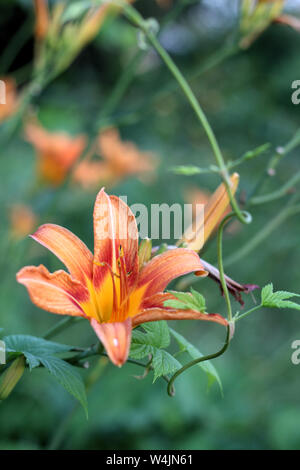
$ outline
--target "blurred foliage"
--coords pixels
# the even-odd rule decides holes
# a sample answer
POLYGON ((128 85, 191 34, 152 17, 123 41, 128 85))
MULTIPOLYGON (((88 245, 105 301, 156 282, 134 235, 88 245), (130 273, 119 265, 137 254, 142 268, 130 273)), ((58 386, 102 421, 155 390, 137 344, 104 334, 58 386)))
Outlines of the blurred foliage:
MULTIPOLYGON (((0 449, 38 449, 48 447, 82 449, 300 449, 299 418, 300 368, 291 363, 292 341, 300 337, 300 320, 298 311, 269 309, 256 313, 237 325, 235 336, 226 354, 214 361, 223 382, 224 398, 215 385, 206 393, 206 378, 196 366, 178 380, 176 397, 170 399, 165 391, 165 382, 158 380, 153 385, 151 376, 139 381, 134 377, 142 371, 130 363, 120 370, 102 359, 91 359, 91 369, 82 371, 83 378, 89 382, 89 421, 65 391, 42 368, 33 374, 26 370, 21 381, 6 401, 0 404, 0 449)), ((91 135, 105 117, 108 123, 117 125, 123 138, 134 142, 141 149, 156 154, 160 162, 155 180, 147 184, 130 177, 110 190, 113 194, 128 196, 128 203, 184 203, 186 189, 193 186, 213 191, 220 181, 216 174, 175 175, 169 167, 180 165, 208 166, 214 163, 208 142, 192 111, 167 70, 152 50, 138 51, 136 31, 123 18, 115 17, 106 22, 93 42, 81 52, 72 65, 51 83, 33 103, 41 123, 49 130, 91 135), (143 55, 134 76, 124 95, 108 116, 100 115, 119 77, 137 53, 143 55)), ((242 198, 251 193, 276 148, 287 143, 299 128, 299 107, 291 102, 291 83, 299 78, 300 58, 299 53, 300 35, 283 25, 272 24, 247 50, 235 54, 199 76, 195 72, 228 42, 237 21, 237 2, 230 0, 208 1, 186 1, 187 6, 161 29, 159 38, 190 82, 212 125, 227 160, 233 160, 266 143, 271 147, 257 158, 245 161, 239 170, 241 177, 239 189, 242 198)), ((56 317, 40 310, 31 303, 25 290, 15 282, 15 274, 23 265, 44 263, 51 271, 61 266, 54 256, 28 238, 14 239, 11 234, 10 214, 13 204, 25 203, 30 205, 40 223, 48 221, 68 227, 92 248, 91 214, 97 190, 86 192, 75 184, 57 190, 46 187, 35 196, 35 156, 22 128, 6 146, 0 149, 1 188, 0 193, 1 220, 0 233, 1 295, 0 324, 7 334, 41 335, 57 321, 56 317)), ((263 286, 272 281, 276 289, 299 293, 299 215, 287 219, 247 256, 230 265, 226 272, 239 282, 263 286)), ((13 76, 21 88, 30 78, 33 50, 33 14, 31 1, 1 1, 0 10, 0 36, 3 54, 0 59, 0 74, 13 76)), ((224 260, 247 243, 281 210, 288 199, 288 195, 281 199, 251 208, 253 223, 225 236, 224 260)), ((171 324, 204 353, 215 352, 223 340, 221 329, 217 325, 184 321, 171 324)), ((299 147, 284 158, 264 187, 265 194, 277 190, 299 170, 299 147)), ((81 322, 54 339, 63 343, 89 346, 94 340, 94 334, 87 323, 81 322)), ((217 286, 210 279, 201 279, 193 286, 205 294, 210 312, 224 312, 224 303, 217 286)), ((152 0, 139 0, 136 5, 145 17, 154 17, 160 22, 173 11, 164 9, 152 0)), ((202 254, 207 261, 217 264, 216 241, 211 240, 202 254)), ((253 302, 247 297, 245 309, 253 302)), ((241 307, 234 301, 234 312, 241 307)))

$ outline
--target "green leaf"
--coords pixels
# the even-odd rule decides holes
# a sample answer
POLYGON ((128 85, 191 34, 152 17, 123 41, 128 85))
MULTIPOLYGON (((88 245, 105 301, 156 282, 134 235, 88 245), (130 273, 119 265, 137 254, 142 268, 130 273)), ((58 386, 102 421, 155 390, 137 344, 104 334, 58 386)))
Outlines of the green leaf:
POLYGON ((166 351, 162 349, 157 349, 153 356, 152 365, 154 370, 154 374, 153 383, 160 377, 164 375, 172 374, 182 367, 181 363, 176 359, 172 355, 166 351))
POLYGON ((169 327, 165 321, 160 321, 156 322, 152 322, 141 325, 145 332, 145 333, 135 329, 132 334, 131 348, 130 351, 130 357, 134 359, 141 359, 147 356, 152 356, 152 360, 151 364, 154 372, 154 381, 161 376, 173 373, 175 371, 181 367, 181 363, 169 353, 163 349, 169 346, 170 342, 170 338, 169 327))
POLYGON ((179 309, 190 309, 205 313, 206 307, 205 298, 198 292, 192 288, 190 293, 185 292, 167 291, 172 294, 177 300, 170 299, 164 302, 164 306, 179 309))
POLYGON ((30 370, 41 365, 45 367, 51 375, 53 375, 63 387, 79 401, 87 414, 87 399, 84 384, 82 378, 74 366, 72 366, 65 361, 59 358, 54 356, 54 354, 65 352, 72 350, 72 346, 57 343, 40 338, 28 335, 10 335, 3 339, 6 345, 7 352, 13 354, 23 354, 25 357, 30 370))
POLYGON ((130 357, 134 359, 141 359, 152 354, 153 352, 153 348, 150 343, 148 338, 145 334, 140 331, 136 330, 132 331, 132 336, 130 352, 130 357))
POLYGON ((69 364, 65 361, 59 358, 52 356, 47 357, 40 357, 41 362, 51 375, 53 375, 62 386, 72 395, 79 401, 88 417, 88 406, 86 392, 85 388, 84 383, 81 376, 78 372, 75 367, 69 364))
MULTIPOLYGON (((185 338, 177 332, 171 328, 170 329, 171 333, 177 342, 182 352, 187 352, 193 360, 204 356, 201 352, 185 338)), ((222 394, 222 385, 221 380, 217 371, 213 364, 209 361, 204 361, 206 362, 201 362, 197 364, 202 370, 206 373, 208 381, 208 389, 215 382, 217 382, 220 388, 222 394)))
POLYGON ((158 321, 154 322, 145 323, 142 327, 146 331, 148 340, 149 340, 149 344, 158 348, 167 348, 170 343, 170 339, 169 328, 166 321, 158 321))
POLYGON ((171 168, 171 171, 178 175, 183 175, 190 176, 206 172, 206 170, 196 166, 188 165, 178 165, 180 166, 175 166, 171 168))
POLYGON ((261 294, 261 300, 262 306, 272 308, 289 308, 293 309, 300 310, 300 305, 294 302, 285 300, 294 297, 300 297, 300 294, 293 293, 285 291, 281 291, 273 292, 273 285, 274 284, 270 283, 262 289, 261 294))
POLYGON ((193 300, 194 302, 197 306, 200 312, 201 311, 205 311, 206 309, 206 302, 204 296, 197 291, 191 287, 190 290, 193 297, 193 300))
POLYGON ((57 353, 65 352, 70 351, 73 347, 71 346, 57 343, 40 338, 28 335, 12 335, 2 338, 6 345, 6 352, 21 353, 25 356, 30 369, 40 366, 40 358, 44 356, 48 356, 57 353))

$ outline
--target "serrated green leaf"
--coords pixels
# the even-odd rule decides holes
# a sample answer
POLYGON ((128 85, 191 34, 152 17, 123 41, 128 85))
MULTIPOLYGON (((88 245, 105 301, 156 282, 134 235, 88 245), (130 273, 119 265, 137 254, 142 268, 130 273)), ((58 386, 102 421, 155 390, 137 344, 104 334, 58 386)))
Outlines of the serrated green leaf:
POLYGON ((153 383, 160 377, 164 375, 172 374, 182 367, 181 363, 169 353, 162 349, 156 349, 153 354, 152 365, 154 370, 154 374, 153 383))
MULTIPOLYGON (((192 344, 185 338, 180 334, 171 328, 170 327, 170 332, 177 342, 182 352, 184 351, 188 353, 192 359, 196 359, 204 355, 192 344)), ((218 373, 214 365, 209 361, 204 361, 206 362, 201 362, 196 365, 199 367, 206 373, 208 381, 208 389, 216 381, 220 388, 221 394, 223 390, 222 387, 222 383, 218 373)))
POLYGON ((145 331, 150 344, 158 348, 167 348, 170 343, 170 339, 169 328, 166 321, 158 321, 154 322, 144 323, 142 326, 145 331))
POLYGON ((12 335, 2 338, 6 345, 6 349, 8 353, 11 352, 21 353, 25 356, 30 369, 31 369, 40 365, 40 357, 44 356, 48 356, 57 353, 70 351, 72 348, 72 346, 57 343, 40 338, 28 335, 12 335))
POLYGON ((141 359, 147 356, 152 356, 152 360, 151 364, 154 372, 154 381, 161 376, 173 373, 176 370, 181 367, 181 363, 165 350, 160 348, 165 348, 169 346, 170 340, 169 327, 165 321, 155 322, 147 323, 142 326, 146 333, 137 330, 133 331, 130 353, 130 357, 134 359, 141 359))
POLYGON ((137 330, 133 330, 132 337, 130 353, 130 357, 136 359, 140 359, 144 357, 148 356, 153 353, 155 349, 164 348, 168 347, 170 343, 170 337, 168 325, 165 321, 160 321, 156 322, 150 322, 143 325, 142 326, 146 333, 137 330))
POLYGON ((294 297, 299 297, 300 294, 293 293, 285 291, 281 291, 273 292, 273 285, 274 284, 270 283, 262 289, 261 294, 261 302, 264 307, 275 308, 289 308, 293 309, 300 310, 300 305, 294 302, 285 300, 294 297))
POLYGON ((189 305, 189 304, 182 302, 178 300, 174 300, 170 299, 164 302, 164 306, 167 307, 173 308, 175 309, 188 310, 194 308, 189 305))
POLYGON ((135 329, 132 333, 132 337, 130 351, 130 357, 134 359, 141 359, 152 354, 153 349, 151 345, 148 341, 149 341, 149 338, 147 338, 147 335, 135 329))
POLYGON ((80 375, 74 366, 72 366, 65 361, 59 358, 54 356, 54 354, 70 351, 73 347, 71 346, 57 343, 40 338, 28 335, 12 335, 4 337, 7 352, 10 353, 23 354, 25 357, 30 370, 41 365, 45 367, 51 375, 53 375, 64 388, 77 399, 78 399, 87 414, 87 399, 83 381, 80 375))
POLYGON ((190 309, 198 311, 204 313, 206 308, 205 298, 198 292, 191 287, 191 292, 168 291, 178 300, 170 299, 164 302, 164 305, 167 307, 183 309, 190 309))
POLYGON ((204 296, 197 291, 191 287, 191 289, 190 290, 193 297, 194 301, 198 307, 199 311, 205 311, 206 309, 206 302, 204 296))
POLYGON ((72 395, 80 402, 88 418, 88 409, 87 398, 84 384, 83 380, 81 376, 77 371, 75 367, 69 364, 65 361, 59 358, 52 356, 44 357, 39 358, 41 362, 51 375, 55 377, 60 384, 72 395))

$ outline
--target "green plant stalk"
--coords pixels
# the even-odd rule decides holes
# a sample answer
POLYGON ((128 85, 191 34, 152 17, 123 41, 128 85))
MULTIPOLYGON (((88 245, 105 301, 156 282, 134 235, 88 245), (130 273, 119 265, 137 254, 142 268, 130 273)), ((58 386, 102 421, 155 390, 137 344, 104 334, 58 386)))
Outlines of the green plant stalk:
POLYGON ((250 241, 249 243, 243 246, 232 255, 227 258, 225 258, 224 263, 226 267, 238 261, 242 258, 247 255, 251 252, 264 240, 279 226, 289 217, 296 214, 300 212, 300 206, 292 207, 287 207, 285 206, 269 223, 264 226, 262 230, 255 235, 250 241))
POLYGON ((216 138, 207 118, 187 81, 169 55, 148 28, 147 24, 141 16, 132 6, 123 4, 123 11, 126 17, 136 25, 143 32, 175 78, 197 116, 205 131, 210 143, 223 180, 230 199, 231 205, 239 220, 243 223, 248 223, 240 210, 231 190, 228 172, 224 160, 223 156, 216 138))
POLYGON ((232 311, 230 299, 224 273, 223 260, 223 252, 222 245, 223 231, 225 224, 236 214, 233 212, 229 214, 224 218, 219 226, 218 230, 217 241, 218 265, 220 276, 220 280, 224 295, 227 307, 228 315, 228 320, 231 321, 232 319, 232 311))
POLYGON ((247 316, 257 310, 263 307, 262 304, 260 304, 252 308, 240 315, 234 318, 234 320, 235 322, 247 316))
POLYGON ((247 205, 252 205, 252 201, 257 193, 261 191, 262 188, 268 179, 273 176, 278 165, 285 156, 295 148, 300 145, 300 129, 298 129, 293 136, 290 141, 286 143, 283 147, 278 147, 274 155, 272 155, 264 172, 262 176, 254 188, 248 199, 247 205))
POLYGON ((300 181, 300 171, 298 171, 295 175, 282 186, 281 186, 279 190, 275 191, 265 195, 254 197, 250 200, 248 204, 249 206, 258 205, 273 201, 278 199, 287 195, 288 191, 296 184, 300 181))
POLYGON ((178 377, 180 375, 188 369, 193 366, 205 361, 210 360, 222 355, 227 349, 229 345, 230 341, 230 328, 228 325, 227 330, 226 339, 224 344, 222 348, 218 351, 215 353, 205 356, 203 356, 188 363, 181 368, 173 375, 169 381, 167 388, 168 395, 170 396, 174 396, 175 392, 174 386, 174 382, 178 377))
POLYGON ((78 321, 82 320, 82 318, 81 317, 77 317, 67 316, 59 321, 59 322, 49 329, 43 336, 44 339, 48 339, 48 340, 53 337, 60 333, 71 325, 78 321))

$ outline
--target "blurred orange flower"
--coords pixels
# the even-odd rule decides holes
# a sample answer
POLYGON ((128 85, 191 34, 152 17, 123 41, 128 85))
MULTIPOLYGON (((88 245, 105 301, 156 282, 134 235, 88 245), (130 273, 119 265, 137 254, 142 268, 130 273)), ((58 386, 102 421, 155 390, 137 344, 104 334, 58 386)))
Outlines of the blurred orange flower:
POLYGON ((156 2, 161 8, 165 8, 166 9, 171 7, 173 3, 173 0, 156 0, 156 2))
POLYGON ((51 133, 43 128, 40 124, 31 121, 27 123, 25 130, 26 139, 35 147, 37 158, 37 168, 38 174, 42 180, 54 186, 60 185, 64 180, 68 172, 82 153, 86 143, 86 139, 84 135, 80 135, 76 137, 72 137, 66 133, 60 132, 51 133))
POLYGON ((34 229, 37 224, 37 218, 36 216, 30 207, 24 204, 19 203, 13 205, 10 209, 9 214, 11 229, 11 234, 14 239, 19 239, 24 237, 30 234, 34 229))
POLYGON ((143 179, 150 176, 156 165, 155 159, 152 154, 148 153, 142 152, 131 142, 123 142, 120 137, 118 130, 113 128, 109 128, 101 132, 98 138, 97 147, 97 153, 102 157, 102 161, 90 161, 86 160, 80 163, 74 174, 74 180, 86 188, 93 187, 97 187, 99 183, 111 186, 116 184, 120 181, 129 176, 136 175, 143 179))
POLYGON ((18 103, 16 85, 15 80, 9 77, 2 77, 1 79, 4 84, 5 103, 0 103, 0 122, 4 120, 10 116, 16 111, 18 103))

